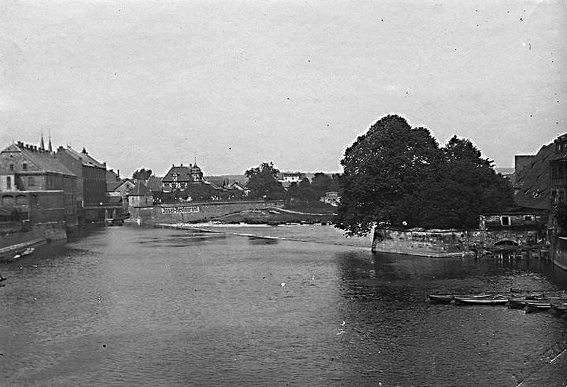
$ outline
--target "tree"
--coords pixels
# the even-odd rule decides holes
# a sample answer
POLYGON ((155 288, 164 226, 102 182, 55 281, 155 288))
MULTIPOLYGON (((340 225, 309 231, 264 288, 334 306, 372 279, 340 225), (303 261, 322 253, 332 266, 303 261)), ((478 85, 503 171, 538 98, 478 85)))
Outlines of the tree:
POLYGON ((333 186, 334 181, 333 181, 332 177, 326 174, 321 172, 317 172, 313 177, 311 184, 311 188, 317 198, 318 199, 324 196, 326 192, 333 191, 335 190, 333 186))
POLYGON ((470 140, 460 139, 455 136, 441 149, 426 128, 411 128, 404 118, 394 115, 389 115, 379 120, 347 150, 341 163, 345 173, 340 177, 341 197, 336 225, 351 235, 363 235, 369 232, 374 224, 385 224, 395 227, 456 228, 477 228, 479 214, 503 210, 513 203, 511 185, 500 175, 495 173, 490 160, 481 157, 481 153, 470 140))
POLYGON ((255 198, 277 199, 281 199, 285 197, 285 191, 282 185, 278 182, 277 177, 280 171, 274 167, 272 162, 267 163, 265 162, 259 166, 248 170, 244 174, 249 178, 247 186, 250 191, 250 197, 255 198))
POLYGON ((376 122, 367 133, 361 136, 347 149, 341 162, 345 173, 340 177, 341 193, 341 203, 338 208, 337 227, 346 230, 348 235, 363 235, 369 232, 375 222, 379 222, 400 225, 404 222, 416 224, 415 218, 419 207, 409 197, 423 188, 424 182, 435 173, 436 168, 443 156, 436 142, 427 129, 421 128, 412 129, 404 118, 395 115, 389 115, 376 122))
POLYGON ((142 169, 137 170, 133 173, 132 178, 138 180, 148 180, 149 178, 152 174, 152 170, 150 169, 140 168, 142 169))

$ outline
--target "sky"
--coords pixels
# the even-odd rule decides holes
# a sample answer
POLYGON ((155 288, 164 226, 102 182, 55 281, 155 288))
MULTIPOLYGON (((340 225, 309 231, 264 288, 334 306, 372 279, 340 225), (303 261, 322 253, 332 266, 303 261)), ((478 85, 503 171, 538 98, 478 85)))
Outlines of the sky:
POLYGON ((377 120, 391 113, 405 117, 412 127, 426 126, 442 146, 454 135, 471 140, 496 166, 513 167, 515 154, 533 154, 567 130, 567 1, 525 1, 323 0, 218 0, 193 1, 107 0, 0 0, 0 149, 16 141, 38 144, 42 133, 55 144, 82 149, 125 176, 144 166, 163 176, 172 165, 198 163, 205 175, 238 174, 269 160, 281 171, 341 172, 340 161, 346 149, 377 120))

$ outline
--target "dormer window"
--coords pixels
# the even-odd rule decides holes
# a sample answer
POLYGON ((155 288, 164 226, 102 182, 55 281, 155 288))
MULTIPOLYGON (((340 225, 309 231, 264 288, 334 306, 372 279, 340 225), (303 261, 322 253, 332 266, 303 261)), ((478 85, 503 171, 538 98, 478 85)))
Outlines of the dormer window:
POLYGON ((14 169, 14 164, 10 164, 9 167, 12 172, 14 169))
POLYGON ((27 163, 23 163, 22 165, 22 169, 25 171, 27 171, 28 166, 27 163))

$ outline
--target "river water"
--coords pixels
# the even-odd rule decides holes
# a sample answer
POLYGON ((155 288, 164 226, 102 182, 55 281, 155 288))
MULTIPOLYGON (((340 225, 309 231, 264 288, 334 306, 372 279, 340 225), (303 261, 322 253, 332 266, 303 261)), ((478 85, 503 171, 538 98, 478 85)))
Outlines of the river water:
MULTIPOLYGON (((566 273, 534 258, 432 258, 371 254, 369 240, 346 239, 330 226, 290 226, 286 227, 215 227, 212 234, 199 231, 129 227, 101 228, 63 246, 47 246, 16 262, 0 265, 0 272, 8 279, 0 290, 0 386, 275 386, 509 386, 543 377, 546 363, 567 339, 567 320, 545 313, 527 313, 502 307, 435 305, 424 302, 428 292, 459 293, 516 289, 547 290, 567 289, 566 273)), ((545 377, 548 385, 563 385, 567 372, 545 377)))

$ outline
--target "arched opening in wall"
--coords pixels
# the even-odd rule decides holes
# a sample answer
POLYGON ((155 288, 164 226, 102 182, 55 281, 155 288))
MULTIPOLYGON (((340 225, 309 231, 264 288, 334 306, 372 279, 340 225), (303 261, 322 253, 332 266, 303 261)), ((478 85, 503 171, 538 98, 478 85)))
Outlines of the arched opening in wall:
POLYGON ((20 195, 16 196, 16 204, 19 205, 27 205, 28 203, 27 197, 24 195, 20 195))
POLYGON ((10 195, 4 195, 2 198, 2 205, 7 206, 13 206, 15 202, 14 197, 10 195))
POLYGON ((507 247, 505 246, 516 246, 520 245, 515 241, 511 240, 501 240, 497 242, 496 241, 495 246, 507 247))

